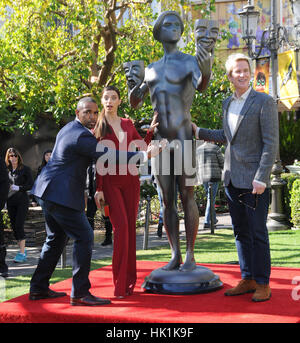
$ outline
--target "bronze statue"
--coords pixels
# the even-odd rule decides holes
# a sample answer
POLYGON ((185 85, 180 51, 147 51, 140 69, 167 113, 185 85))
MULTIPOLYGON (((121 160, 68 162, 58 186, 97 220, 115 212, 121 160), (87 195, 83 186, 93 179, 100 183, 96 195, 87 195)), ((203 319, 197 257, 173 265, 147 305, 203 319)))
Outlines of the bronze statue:
POLYGON ((134 90, 135 90, 139 89, 144 79, 145 74, 144 61, 138 60, 133 60, 135 61, 131 61, 123 63, 123 67, 126 75, 127 83, 129 91, 128 93, 129 97, 129 101, 132 107, 134 108, 139 107, 142 103, 142 99, 138 99, 140 98, 134 96, 134 90))
POLYGON ((201 19, 197 19, 195 22, 194 32, 196 44, 197 48, 199 46, 203 46, 206 50, 208 52, 212 55, 214 54, 214 49, 218 35, 219 31, 218 22, 215 20, 201 19))
POLYGON ((197 42, 195 56, 186 54, 178 50, 177 44, 180 39, 184 29, 183 21, 178 13, 174 11, 167 11, 160 14, 153 28, 153 37, 162 43, 164 50, 164 55, 161 60, 151 63, 143 72, 142 61, 135 61, 123 63, 128 85, 129 100, 132 107, 139 108, 149 90, 153 108, 158 112, 158 119, 159 125, 154 138, 158 140, 164 138, 168 139, 170 149, 165 149, 159 158, 156 178, 163 197, 164 209, 164 224, 172 251, 172 259, 161 269, 169 271, 174 270, 191 271, 197 267, 194 257, 194 245, 199 223, 199 213, 194 197, 193 185, 189 182, 195 176, 189 171, 193 170, 195 155, 191 144, 193 137, 190 116, 190 110, 196 89, 201 92, 205 90, 210 78, 214 44, 217 37, 216 24, 208 20, 198 20, 198 31, 194 31, 197 42), (179 221, 175 204, 175 190, 177 184, 183 206, 186 236, 186 255, 183 265, 179 241, 179 221), (162 162, 165 158, 169 158, 170 162, 169 172, 165 172, 162 167, 162 162), (139 72, 133 70, 133 66, 140 66, 139 72), (137 80, 138 74, 142 77, 137 80), (206 31, 202 28, 206 25, 206 31))

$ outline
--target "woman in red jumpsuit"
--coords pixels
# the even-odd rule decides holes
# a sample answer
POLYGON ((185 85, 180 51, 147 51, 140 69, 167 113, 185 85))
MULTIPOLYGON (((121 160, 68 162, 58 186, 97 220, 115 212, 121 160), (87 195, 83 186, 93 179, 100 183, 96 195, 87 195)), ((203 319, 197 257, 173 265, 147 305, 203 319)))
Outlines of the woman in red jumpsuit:
MULTIPOLYGON (((126 165, 124 174, 124 165, 119 167, 123 167, 123 173, 117 166, 114 173, 103 175, 97 173, 96 182, 97 185, 96 190, 95 199, 98 206, 102 203, 107 203, 109 207, 109 214, 114 233, 114 242, 112 263, 113 275, 113 280, 115 287, 114 295, 119 298, 123 298, 127 295, 132 295, 136 281, 136 221, 138 209, 140 193, 140 185, 138 173, 132 175, 126 165)), ((121 103, 119 90, 113 86, 109 86, 103 89, 101 100, 103 107, 98 119, 94 132, 97 139, 102 141, 104 145, 112 142, 115 149, 120 150, 128 149, 128 147, 133 140, 143 141, 130 119, 122 118, 118 116, 118 108, 121 103)), ((151 141, 154 129, 158 124, 156 121, 157 114, 156 113, 150 127, 144 139, 145 148, 151 141)))

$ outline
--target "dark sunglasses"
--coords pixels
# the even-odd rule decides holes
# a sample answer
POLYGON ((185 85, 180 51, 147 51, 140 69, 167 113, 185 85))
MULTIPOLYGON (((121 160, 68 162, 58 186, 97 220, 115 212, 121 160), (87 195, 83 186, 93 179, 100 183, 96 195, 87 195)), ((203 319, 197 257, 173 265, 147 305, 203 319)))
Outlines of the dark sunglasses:
POLYGON ((244 192, 246 193, 242 193, 238 195, 238 201, 244 205, 254 210, 257 208, 258 202, 258 194, 254 194, 251 192, 244 192), (254 197, 254 201, 255 201, 253 206, 249 205, 249 203, 245 202, 246 201, 241 198, 246 195, 248 194, 252 194, 254 197))
POLYGON ((18 157, 18 155, 14 154, 10 154, 9 157, 18 157))

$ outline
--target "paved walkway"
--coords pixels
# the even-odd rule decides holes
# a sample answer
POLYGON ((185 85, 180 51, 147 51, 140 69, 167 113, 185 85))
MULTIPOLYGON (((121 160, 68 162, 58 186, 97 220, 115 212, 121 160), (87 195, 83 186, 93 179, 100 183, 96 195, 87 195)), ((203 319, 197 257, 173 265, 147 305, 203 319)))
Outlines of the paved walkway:
MULTIPOLYGON (((41 247, 27 247, 27 259, 26 263, 18 264, 20 263, 14 263, 13 260, 18 251, 18 245, 9 245, 7 248, 6 262, 9 268, 9 278, 22 275, 32 274, 36 267, 40 253, 41 247)), ((103 247, 101 243, 104 239, 104 230, 95 230, 95 243, 94 245, 92 259, 97 260, 112 256, 112 252, 113 246, 111 245, 103 247)), ((149 227, 148 248, 149 249, 159 246, 168 245, 168 239, 164 230, 161 238, 157 237, 156 232, 157 225, 149 227)), ((216 229, 231 228, 231 220, 229 214, 217 214, 218 223, 216 229)), ((137 250, 142 250, 144 246, 144 229, 137 229, 137 250)), ((72 265, 72 244, 68 244, 66 251, 66 265, 72 265)), ((202 230, 204 217, 200 217, 199 234, 204 233, 209 233, 210 229, 202 230)), ((182 219, 180 223, 180 237, 185 240, 184 224, 182 219)), ((57 265, 61 267, 61 262, 57 265)))

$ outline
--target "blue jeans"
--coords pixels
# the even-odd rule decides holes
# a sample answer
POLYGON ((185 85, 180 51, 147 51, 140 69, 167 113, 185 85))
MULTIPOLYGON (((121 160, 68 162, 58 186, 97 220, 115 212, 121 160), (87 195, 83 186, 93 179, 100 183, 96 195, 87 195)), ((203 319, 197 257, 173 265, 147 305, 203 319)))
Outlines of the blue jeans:
MULTIPOLYGON (((207 198, 207 201, 205 213, 205 219, 204 223, 210 225, 210 199, 209 184, 208 182, 204 182, 203 185, 205 189, 207 198)), ((216 222, 215 201, 219 185, 219 183, 217 182, 212 182, 211 185, 212 189, 213 205, 212 211, 214 223, 216 223, 216 222)))
POLYGON ((271 270, 271 263, 268 230, 266 225, 269 205, 270 190, 267 188, 264 193, 258 196, 256 204, 255 198, 250 189, 237 189, 230 184, 224 189, 227 197, 235 238, 242 279, 253 279, 260 284, 268 284, 271 270), (241 193, 246 193, 242 198, 238 198, 241 193), (241 204, 239 199, 243 201, 241 204), (251 208, 256 206, 256 209, 251 208))
POLYGON ((73 273, 71 297, 83 297, 89 294, 90 284, 88 276, 89 276, 90 266, 94 236, 93 231, 83 210, 82 212, 56 204, 50 201, 44 201, 39 198, 39 203, 42 204, 45 216, 47 237, 42 249, 38 265, 33 275, 30 286, 30 292, 46 292, 49 288, 49 281, 62 253, 67 241, 67 237, 74 239, 73 252, 73 273))

